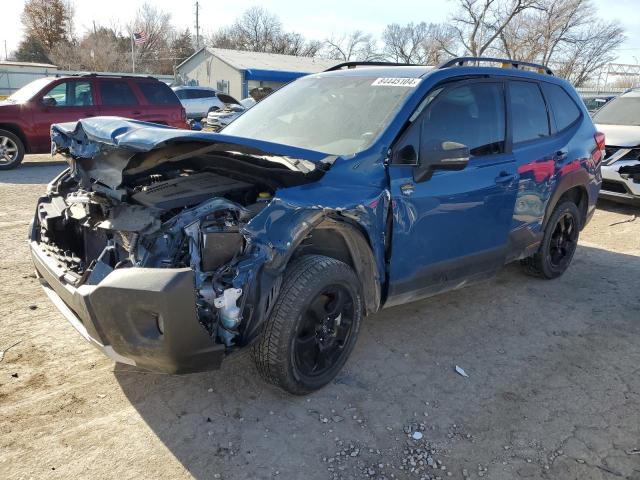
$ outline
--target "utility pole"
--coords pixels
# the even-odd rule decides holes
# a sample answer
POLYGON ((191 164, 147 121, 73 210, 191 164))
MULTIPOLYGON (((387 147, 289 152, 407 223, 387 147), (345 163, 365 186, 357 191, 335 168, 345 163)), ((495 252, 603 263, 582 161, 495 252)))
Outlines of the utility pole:
POLYGON ((197 0, 195 3, 195 18, 196 24, 195 22, 196 36, 196 50, 199 49, 200 43, 200 37, 199 16, 199 3, 197 0))

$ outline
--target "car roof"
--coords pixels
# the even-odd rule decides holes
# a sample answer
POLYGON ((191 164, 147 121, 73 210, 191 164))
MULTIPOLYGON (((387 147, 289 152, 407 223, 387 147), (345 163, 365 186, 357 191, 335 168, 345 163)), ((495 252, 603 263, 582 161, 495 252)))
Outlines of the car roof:
POLYGON ((387 66, 364 66, 360 67, 327 71, 312 75, 323 77, 344 76, 377 77, 424 78, 439 72, 445 74, 451 72, 452 76, 479 75, 484 75, 518 77, 535 80, 550 81, 554 83, 566 83, 563 79, 546 73, 539 73, 535 71, 516 68, 505 68, 489 66, 474 66, 466 65, 441 68, 432 66, 398 66, 391 65, 387 66))
POLYGON ((175 91, 176 90, 185 90, 198 89, 203 90, 218 91, 214 88, 205 86, 174 86, 171 88, 175 91))
POLYGON ((361 67, 321 72, 313 76, 353 76, 376 77, 386 77, 419 78, 436 67, 420 66, 365 66, 361 67))

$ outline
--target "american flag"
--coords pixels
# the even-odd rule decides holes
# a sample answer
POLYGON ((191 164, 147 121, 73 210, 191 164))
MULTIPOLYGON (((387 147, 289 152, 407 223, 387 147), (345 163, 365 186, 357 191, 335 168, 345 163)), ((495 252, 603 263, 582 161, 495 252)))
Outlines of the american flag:
POLYGON ((134 42, 136 45, 140 45, 145 43, 147 40, 147 36, 146 32, 141 30, 140 32, 133 32, 133 36, 134 42))

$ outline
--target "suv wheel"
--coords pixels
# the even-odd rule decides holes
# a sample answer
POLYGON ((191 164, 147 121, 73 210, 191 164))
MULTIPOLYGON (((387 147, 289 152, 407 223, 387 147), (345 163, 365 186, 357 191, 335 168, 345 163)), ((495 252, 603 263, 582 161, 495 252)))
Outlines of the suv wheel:
POLYGON ((556 207, 547 225, 542 242, 537 253, 522 261, 527 273, 537 276, 552 279, 560 276, 566 271, 573 257, 577 246, 581 221, 581 216, 577 206, 572 201, 566 201, 556 207))
POLYGON ((16 135, 9 131, 0 129, 0 170, 8 170, 17 167, 23 160, 25 152, 23 143, 16 135))
POLYGON ((354 346, 361 322, 363 309, 359 283, 353 270, 346 264, 333 258, 317 255, 307 255, 295 260, 286 270, 282 288, 260 338, 253 348, 253 356, 259 372, 268 381, 293 394, 306 394, 322 387, 332 380, 344 365, 354 346))

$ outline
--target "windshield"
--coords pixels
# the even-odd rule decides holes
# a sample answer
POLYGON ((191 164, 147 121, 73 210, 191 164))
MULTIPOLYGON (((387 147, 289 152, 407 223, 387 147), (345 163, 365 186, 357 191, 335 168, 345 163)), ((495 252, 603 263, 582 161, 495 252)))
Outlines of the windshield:
POLYGON ((51 82, 51 78, 41 78, 31 82, 18 90, 8 97, 7 100, 16 103, 24 103, 31 99, 32 97, 48 84, 51 82))
POLYGON ((631 125, 636 126, 640 125, 640 96, 631 95, 633 96, 622 96, 615 98, 606 104, 594 115, 593 119, 594 123, 617 125, 631 125))
POLYGON ((378 81, 376 77, 343 76, 327 77, 310 76, 299 79, 275 92, 254 106, 224 129, 222 133, 290 145, 336 155, 350 155, 363 150, 369 146, 386 126, 403 101, 418 83, 419 79, 410 79, 406 82, 396 82, 407 86, 400 86, 391 82, 378 81))

